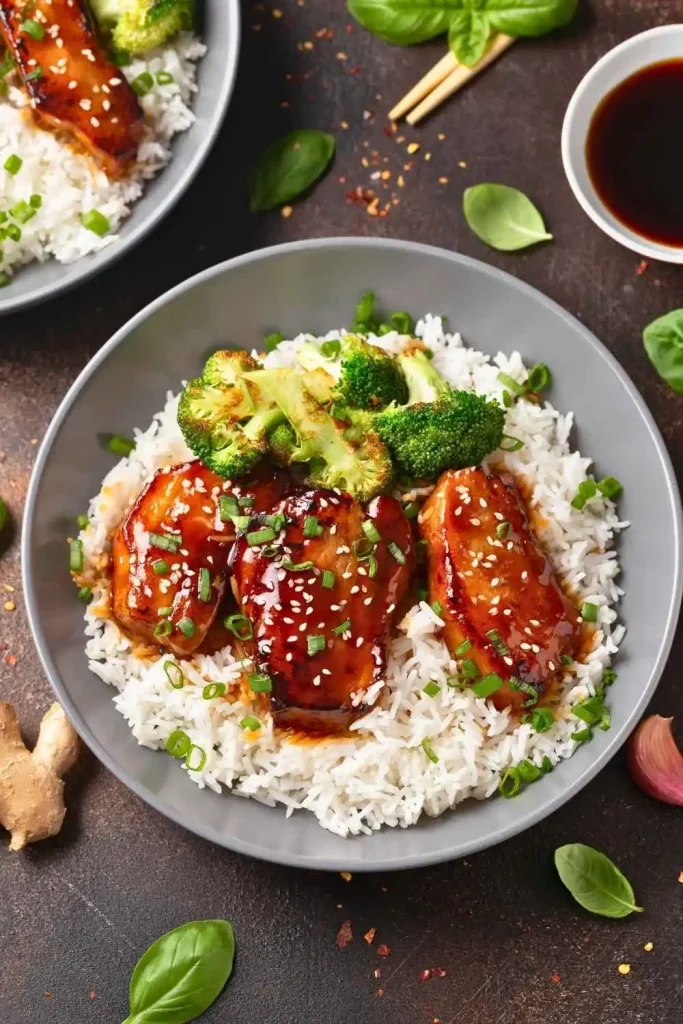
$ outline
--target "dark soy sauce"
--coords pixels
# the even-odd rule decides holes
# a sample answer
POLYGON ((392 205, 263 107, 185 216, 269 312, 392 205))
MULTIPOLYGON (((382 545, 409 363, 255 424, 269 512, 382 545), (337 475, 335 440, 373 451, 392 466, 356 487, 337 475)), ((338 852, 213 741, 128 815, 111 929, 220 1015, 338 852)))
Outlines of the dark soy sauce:
POLYGON ((601 101, 590 124, 586 146, 587 167, 594 187, 603 203, 616 218, 639 235, 662 244, 683 247, 683 59, 673 59, 649 65, 627 78, 601 101))

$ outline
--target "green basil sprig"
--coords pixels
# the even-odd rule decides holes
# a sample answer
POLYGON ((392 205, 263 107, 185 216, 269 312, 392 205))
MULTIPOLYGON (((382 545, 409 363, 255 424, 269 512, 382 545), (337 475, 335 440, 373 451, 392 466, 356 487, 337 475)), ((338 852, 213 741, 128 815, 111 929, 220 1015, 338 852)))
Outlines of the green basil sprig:
POLYGON ((678 393, 683 393, 683 309, 678 309, 657 318, 644 328, 643 339, 646 352, 658 374, 678 393))
POLYGON ((481 59, 492 31, 498 31, 514 36, 538 36, 569 23, 575 12, 578 0, 347 0, 350 13, 366 28, 386 41, 399 45, 409 45, 423 42, 448 31, 450 46, 458 61, 471 67, 481 59))
POLYGON ((526 195, 518 190, 502 184, 479 184, 465 190, 463 197, 463 210, 468 225, 475 234, 490 246, 502 251, 518 250, 543 241, 551 240, 553 236, 546 231, 542 216, 526 195))
POLYGON ((635 911, 641 912, 642 908, 636 905, 633 889, 626 878, 607 856, 592 847, 579 843, 573 843, 558 848, 555 853, 555 864, 561 880, 579 904, 592 913, 612 918, 623 918, 635 911))
POLYGON ((230 923, 224 920, 200 920, 186 923, 162 936, 149 948, 136 965, 131 979, 129 996, 130 1014, 122 1024, 184 1024, 197 1018, 216 1000, 232 973, 235 948, 234 934, 230 923))
POLYGON ((250 208, 253 212, 267 210, 286 203, 306 190, 325 172, 335 152, 335 140, 333 136, 322 131, 301 129, 290 133, 274 141, 259 157, 249 179, 250 208))

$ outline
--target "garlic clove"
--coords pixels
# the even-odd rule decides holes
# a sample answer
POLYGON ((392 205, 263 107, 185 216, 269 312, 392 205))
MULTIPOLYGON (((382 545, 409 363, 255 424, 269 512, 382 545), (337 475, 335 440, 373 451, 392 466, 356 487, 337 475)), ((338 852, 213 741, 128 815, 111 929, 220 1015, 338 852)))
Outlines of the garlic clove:
POLYGON ((636 784, 649 795, 663 802, 677 806, 683 806, 683 755, 679 750, 674 739, 671 724, 673 719, 656 715, 652 715, 642 721, 630 738, 628 748, 628 764, 631 775, 636 784))

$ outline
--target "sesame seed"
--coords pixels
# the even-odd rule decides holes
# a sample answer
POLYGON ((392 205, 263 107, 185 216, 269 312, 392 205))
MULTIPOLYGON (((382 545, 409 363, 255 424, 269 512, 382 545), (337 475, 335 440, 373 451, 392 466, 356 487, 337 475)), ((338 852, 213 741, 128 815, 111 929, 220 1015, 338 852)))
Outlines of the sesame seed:
POLYGON ((530 619, 529 621, 531 626, 537 627, 540 626, 540 621, 536 619, 530 619))
POLYGON ((556 667, 554 662, 553 661, 549 661, 548 663, 548 667, 551 672, 556 670, 555 669, 556 667))
POLYGON ((455 511, 455 516, 459 516, 461 515, 463 510, 462 507, 463 506, 458 506, 458 507, 455 511))
POLYGON ((486 500, 484 498, 480 498, 479 501, 481 507, 486 508, 488 507, 487 504, 486 500))
POLYGON ((285 657, 287 662, 291 662, 293 660, 293 656, 292 652, 288 652, 285 657))
POLYGON ((367 597, 369 598, 364 599, 364 605, 368 606, 372 603, 373 599, 372 597, 367 597))
POLYGON ((364 637, 358 637, 356 641, 356 647, 359 648, 363 645, 364 641, 364 637))
POLYGON ((470 524, 474 526, 479 526, 481 521, 477 518, 471 518, 470 520, 470 524))
POLYGON ((96 128, 100 126, 100 122, 99 119, 94 116, 90 118, 90 122, 92 126, 96 128))
POLYGON ((289 643, 295 643, 297 640, 296 634, 292 636, 288 637, 286 642, 289 643))
POLYGON ((491 581, 491 585, 495 587, 495 586, 499 585, 500 581, 499 577, 494 577, 491 581))
POLYGON ((512 613, 512 609, 508 608, 503 610, 503 614, 507 616, 511 615, 512 613))
POLYGON ((500 600, 500 595, 499 597, 498 595, 491 599, 491 604, 495 606, 499 604, 500 600))
POLYGON ((500 513, 495 511, 494 516, 498 521, 504 521, 504 516, 500 513))
POLYGON ((523 642, 519 645, 521 649, 527 651, 531 650, 531 646, 528 642, 523 642))
POLYGON ((510 656, 505 656, 503 659, 505 663, 509 666, 513 666, 513 660, 510 656))
POLYGON ((354 585, 350 590, 350 594, 355 594, 359 593, 360 589, 358 586, 354 585))
POLYGON ((540 653, 540 648, 537 644, 532 644, 531 646, 532 652, 536 654, 540 653))
POLYGON ((525 569, 521 574, 521 578, 522 580, 526 580, 528 577, 528 573, 525 569))
POLYGON ((321 677, 322 676, 318 675, 313 679, 313 685, 317 687, 321 686, 321 677))

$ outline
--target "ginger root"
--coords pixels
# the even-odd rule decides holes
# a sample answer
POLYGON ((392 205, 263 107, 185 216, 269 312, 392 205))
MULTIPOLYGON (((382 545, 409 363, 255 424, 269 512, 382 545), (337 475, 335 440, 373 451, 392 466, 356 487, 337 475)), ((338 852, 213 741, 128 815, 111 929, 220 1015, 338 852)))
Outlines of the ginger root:
POLYGON ((78 755, 80 741, 76 732, 59 704, 53 704, 43 717, 37 742, 33 751, 29 752, 22 739, 18 721, 12 704, 0 701, 0 823, 11 835, 10 850, 20 850, 28 843, 54 836, 60 831, 66 812, 63 796, 63 776, 74 763, 78 755))

